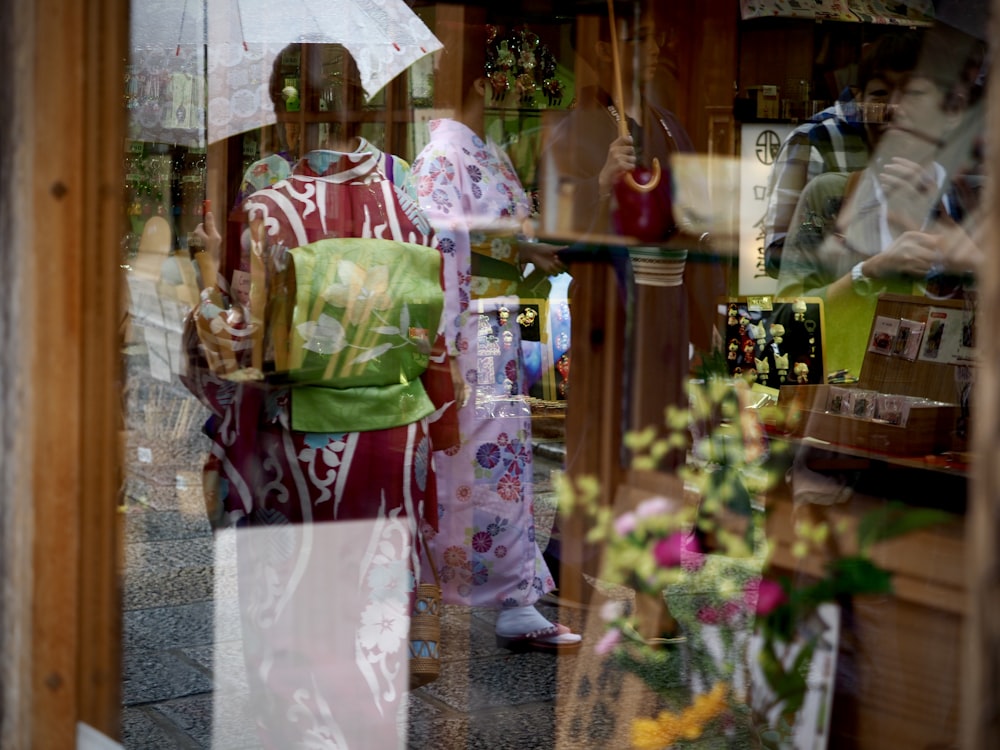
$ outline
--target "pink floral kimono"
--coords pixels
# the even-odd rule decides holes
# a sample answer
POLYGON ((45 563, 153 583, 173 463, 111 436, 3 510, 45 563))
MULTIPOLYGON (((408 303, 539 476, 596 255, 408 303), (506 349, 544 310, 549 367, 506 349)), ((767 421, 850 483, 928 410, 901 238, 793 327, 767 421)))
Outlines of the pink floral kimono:
POLYGON ((493 142, 485 142, 465 125, 448 119, 431 122, 431 141, 414 161, 408 185, 438 234, 445 265, 445 319, 449 350, 457 355, 463 376, 473 391, 468 404, 459 411, 461 446, 437 454, 440 519, 438 534, 430 543, 441 577, 445 602, 497 608, 527 606, 555 587, 535 540, 532 477, 531 419, 521 356, 518 287, 520 272, 514 234, 529 211, 528 199, 506 155, 493 142))

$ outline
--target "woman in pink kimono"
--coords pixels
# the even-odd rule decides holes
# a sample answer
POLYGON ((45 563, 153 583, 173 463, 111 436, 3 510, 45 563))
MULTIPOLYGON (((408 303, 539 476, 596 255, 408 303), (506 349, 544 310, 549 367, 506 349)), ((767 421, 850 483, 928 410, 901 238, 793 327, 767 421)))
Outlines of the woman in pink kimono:
POLYGON ((288 178, 251 195, 243 205, 253 240, 243 289, 231 290, 222 278, 215 283, 220 239, 209 214, 202 234, 209 248, 197 256, 207 285, 186 329, 189 365, 184 382, 214 414, 207 476, 216 490, 208 498, 215 525, 237 525, 237 562, 247 675, 261 738, 267 748, 304 747, 323 740, 339 746, 380 746, 377 731, 394 731, 405 683, 408 652, 406 623, 417 560, 417 544, 407 545, 418 524, 430 530, 437 523, 436 486, 430 452, 457 440, 457 429, 447 430, 447 410, 455 395, 441 331, 443 297, 440 255, 433 232, 412 203, 378 170, 378 152, 321 150, 304 155, 288 178))
POLYGON ((533 606, 542 595, 554 589, 554 581, 536 543, 533 510, 531 420, 520 350, 518 285, 522 263, 531 262, 551 274, 564 270, 553 248, 518 239, 529 210, 529 201, 505 153, 483 137, 486 80, 480 58, 486 46, 482 30, 469 26, 463 36, 465 51, 475 60, 462 73, 464 99, 456 109, 456 118, 432 121, 430 141, 414 161, 407 185, 437 232, 444 262, 446 335, 449 352, 455 356, 470 396, 459 412, 460 446, 434 455, 438 472, 439 532, 429 543, 440 571, 444 602, 500 609, 496 624, 497 644, 514 649, 566 649, 578 646, 581 638, 562 625, 550 622, 533 606))

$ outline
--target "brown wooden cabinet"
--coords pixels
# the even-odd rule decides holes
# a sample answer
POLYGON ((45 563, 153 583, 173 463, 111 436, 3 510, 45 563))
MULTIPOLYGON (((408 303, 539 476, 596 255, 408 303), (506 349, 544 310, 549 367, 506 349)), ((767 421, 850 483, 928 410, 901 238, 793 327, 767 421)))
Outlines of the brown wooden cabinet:
POLYGON ((841 635, 834 691, 830 747, 879 750, 890 747, 922 749, 957 747, 961 693, 960 668, 967 604, 964 533, 967 480, 962 471, 934 468, 915 468, 915 463, 832 452, 823 452, 810 465, 829 478, 844 471, 856 479, 855 490, 847 501, 829 505, 795 502, 796 478, 768 497, 768 538, 773 550, 772 564, 777 571, 800 576, 819 575, 828 557, 813 555, 801 560, 792 553, 795 521, 825 522, 832 532, 827 550, 854 553, 857 524, 864 513, 893 499, 933 505, 952 514, 952 522, 877 545, 872 557, 893 574, 894 595, 856 597, 842 608, 841 635))

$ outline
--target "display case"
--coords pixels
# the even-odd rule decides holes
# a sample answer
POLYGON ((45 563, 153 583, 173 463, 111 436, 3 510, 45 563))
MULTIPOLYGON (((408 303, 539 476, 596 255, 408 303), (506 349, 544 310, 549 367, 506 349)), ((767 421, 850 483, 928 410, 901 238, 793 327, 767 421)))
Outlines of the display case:
POLYGON ((974 313, 969 300, 937 300, 899 295, 882 295, 877 305, 862 369, 856 383, 838 385, 828 384, 781 388, 782 402, 802 411, 796 430, 797 437, 884 454, 915 457, 965 451, 968 439, 971 389, 974 378, 974 313))

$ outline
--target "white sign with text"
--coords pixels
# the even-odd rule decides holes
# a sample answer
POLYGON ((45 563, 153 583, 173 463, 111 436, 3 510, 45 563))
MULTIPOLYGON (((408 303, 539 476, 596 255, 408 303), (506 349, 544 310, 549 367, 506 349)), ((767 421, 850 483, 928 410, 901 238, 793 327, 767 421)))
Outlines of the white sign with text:
POLYGON ((738 295, 776 294, 776 280, 768 276, 764 271, 763 220, 765 215, 767 182, 781 143, 792 130, 792 126, 784 123, 756 123, 742 125, 741 132, 740 165, 739 258, 738 295))

